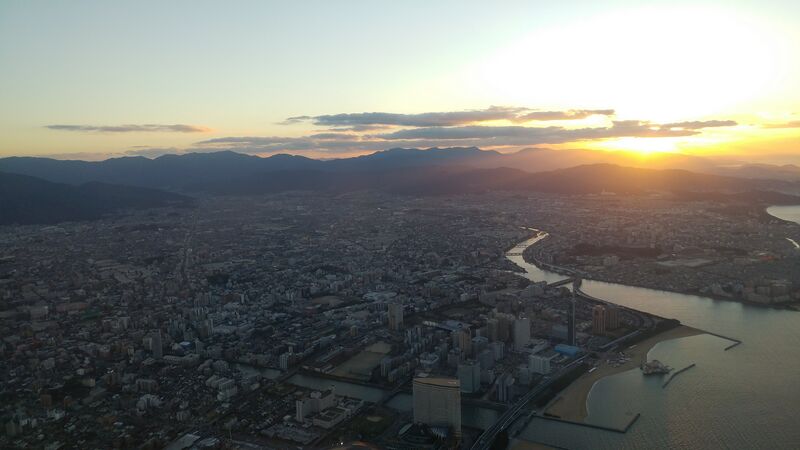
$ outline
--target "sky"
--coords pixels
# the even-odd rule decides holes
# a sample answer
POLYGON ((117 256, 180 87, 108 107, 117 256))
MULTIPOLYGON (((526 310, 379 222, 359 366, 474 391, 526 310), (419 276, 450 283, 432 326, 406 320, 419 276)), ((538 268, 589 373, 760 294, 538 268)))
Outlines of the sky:
POLYGON ((321 158, 344 157, 397 147, 474 146, 507 152, 529 147, 629 150, 646 154, 664 151, 771 163, 800 162, 800 2, 794 1, 474 1, 302 1, 190 1, 150 2, 0 0, 0 156, 35 156, 94 160, 112 157, 227 150, 263 155, 289 153, 321 158))

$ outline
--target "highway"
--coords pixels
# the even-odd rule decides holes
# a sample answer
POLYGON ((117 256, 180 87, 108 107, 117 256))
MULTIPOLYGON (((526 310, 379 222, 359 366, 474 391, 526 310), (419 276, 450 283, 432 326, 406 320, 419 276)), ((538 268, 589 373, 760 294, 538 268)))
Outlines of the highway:
POLYGON ((564 367, 558 372, 532 390, 528 392, 519 399, 490 427, 485 430, 475 442, 471 448, 473 450, 488 450, 498 434, 517 420, 527 403, 550 387, 556 381, 582 362, 588 355, 584 355, 564 367))

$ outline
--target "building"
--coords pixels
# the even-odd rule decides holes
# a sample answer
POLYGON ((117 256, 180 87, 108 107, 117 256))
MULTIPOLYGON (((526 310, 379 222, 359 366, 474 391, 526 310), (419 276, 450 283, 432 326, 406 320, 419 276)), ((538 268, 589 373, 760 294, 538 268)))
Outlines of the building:
POLYGON ((480 391, 481 366, 474 361, 470 361, 458 365, 458 371, 457 369, 461 392, 466 393, 474 393, 480 391))
POLYGON ((606 309, 601 305, 595 305, 592 310, 592 328, 593 334, 600 335, 605 334, 607 325, 606 324, 606 320, 607 316, 606 309))
POLYGON ((503 358, 504 356, 504 350, 505 346, 504 343, 500 342, 492 342, 490 345, 490 349, 493 351, 495 360, 499 360, 503 358))
POLYGON ((498 401, 503 402, 511 402, 513 399, 513 393, 514 377, 509 373, 505 373, 496 379, 497 384, 496 389, 497 397, 498 401))
POLYGON ((335 393, 335 389, 332 385, 330 389, 323 392, 315 391, 306 396, 301 399, 296 400, 296 415, 295 417, 298 422, 303 422, 305 417, 323 411, 332 407, 336 404, 335 393))
POLYGON ((396 303, 390 303, 388 306, 388 313, 389 329, 393 331, 398 331, 402 330, 403 326, 404 308, 402 304, 396 303))
POLYGON ((571 346, 576 346, 576 322, 575 313, 577 292, 580 288, 582 280, 576 277, 573 281, 573 286, 571 300, 568 306, 567 342, 567 344, 571 346))
POLYGON ((531 328, 530 323, 530 319, 526 317, 520 317, 514 321, 514 348, 519 351, 524 348, 529 344, 530 340, 531 328))
POLYGON ((413 406, 414 422, 426 424, 432 426, 451 427, 456 436, 461 436, 461 390, 459 380, 450 378, 428 377, 418 377, 413 379, 413 406))
POLYGON ((532 355, 529 358, 529 363, 528 368, 530 372, 540 374, 549 374, 551 370, 551 361, 557 354, 549 350, 547 353, 532 355))
POLYGON ((581 352, 580 348, 563 344, 559 344, 554 347, 555 352, 566 356, 573 357, 577 356, 581 352))

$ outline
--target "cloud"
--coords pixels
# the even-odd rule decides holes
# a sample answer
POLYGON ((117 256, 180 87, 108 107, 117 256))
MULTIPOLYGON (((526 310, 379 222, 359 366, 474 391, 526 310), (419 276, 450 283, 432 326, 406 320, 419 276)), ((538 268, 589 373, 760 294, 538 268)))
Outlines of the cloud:
POLYGON ((301 137, 281 137, 277 136, 261 137, 230 137, 216 138, 198 142, 194 145, 206 151, 231 150, 244 153, 262 153, 316 151, 335 153, 350 153, 356 151, 368 151, 381 149, 385 141, 365 140, 356 135, 341 133, 319 133, 319 134, 301 137))
POLYGON ((800 128, 800 120, 794 120, 790 121, 781 123, 765 124, 761 127, 765 128, 773 129, 792 128, 800 128))
POLYGON ((670 123, 659 125, 663 128, 675 128, 690 129, 694 130, 699 129, 715 127, 723 127, 736 126, 738 122, 731 120, 710 120, 706 121, 690 121, 670 123))
POLYGON ((628 137, 650 138, 691 136, 701 134, 705 128, 735 126, 737 122, 729 120, 687 121, 661 124, 643 120, 609 120, 607 125, 577 128, 558 125, 544 126, 550 121, 580 120, 592 116, 603 116, 610 119, 616 114, 614 109, 588 109, 538 110, 522 107, 492 106, 488 108, 475 110, 410 114, 380 112, 348 113, 317 116, 304 115, 287 118, 284 124, 309 123, 324 128, 300 137, 274 136, 230 136, 203 140, 195 144, 196 149, 202 151, 230 150, 245 153, 263 154, 285 152, 291 153, 312 152, 336 154, 369 152, 395 147, 427 147, 470 146, 489 148, 515 148, 543 144, 557 144, 628 137), (512 124, 494 126, 485 122, 503 119, 512 124))
POLYGON ((474 110, 409 114, 378 112, 347 113, 313 116, 297 116, 286 119, 282 124, 291 124, 309 122, 319 126, 342 127, 359 127, 390 126, 415 127, 453 126, 496 120, 508 120, 514 122, 564 120, 576 120, 599 114, 609 116, 615 114, 613 109, 591 110, 582 109, 561 111, 538 111, 524 107, 492 106, 485 109, 474 110))
POLYGON ((673 129, 643 121, 630 120, 628 121, 614 121, 610 127, 602 127, 571 129, 559 127, 491 126, 433 127, 423 127, 411 129, 406 129, 372 136, 384 140, 471 140, 484 139, 488 145, 516 145, 555 144, 581 140, 598 139, 606 139, 620 137, 664 137, 687 136, 697 134, 697 130, 685 129, 673 129))
POLYGON ((212 131, 206 127, 193 125, 179 124, 143 124, 139 125, 131 124, 111 126, 105 125, 101 126, 93 125, 73 125, 56 124, 52 125, 46 125, 45 127, 52 130, 65 131, 88 132, 113 133, 146 132, 166 132, 189 133, 199 133, 212 131))
MULTIPOLYGON (((701 133, 704 128, 736 125, 735 121, 719 120, 680 122, 661 124, 640 120, 611 121, 609 126, 576 128, 566 128, 562 126, 535 127, 518 125, 500 126, 477 125, 406 127, 382 133, 322 132, 299 137, 265 136, 223 137, 197 142, 197 146, 204 149, 229 150, 250 153, 300 152, 311 151, 336 154, 383 150, 392 147, 474 146, 488 148, 508 148, 544 144, 552 144, 631 137, 649 138, 694 136, 701 133)), ((569 110, 564 112, 547 112, 548 117, 583 117, 594 114, 611 114, 613 110, 569 110)))
POLYGON ((593 110, 579 109, 577 110, 555 111, 533 111, 517 117, 516 121, 543 121, 566 120, 577 120, 586 118, 595 115, 613 116, 615 114, 615 110, 611 109, 593 110))

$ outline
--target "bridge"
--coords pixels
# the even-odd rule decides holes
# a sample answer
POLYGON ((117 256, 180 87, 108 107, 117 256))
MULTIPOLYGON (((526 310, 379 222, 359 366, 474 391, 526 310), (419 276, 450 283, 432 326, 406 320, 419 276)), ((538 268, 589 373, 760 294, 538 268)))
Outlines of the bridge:
POLYGON ((571 284, 572 284, 574 280, 575 279, 570 277, 562 280, 547 284, 547 288, 555 288, 571 284))
POLYGON ((568 373, 585 359, 589 355, 584 355, 564 367, 556 374, 546 381, 524 395, 512 406, 490 427, 485 430, 474 443, 470 450, 488 450, 496 438, 498 434, 507 428, 517 420, 524 412, 524 407, 533 399, 548 389, 557 380, 568 373))

